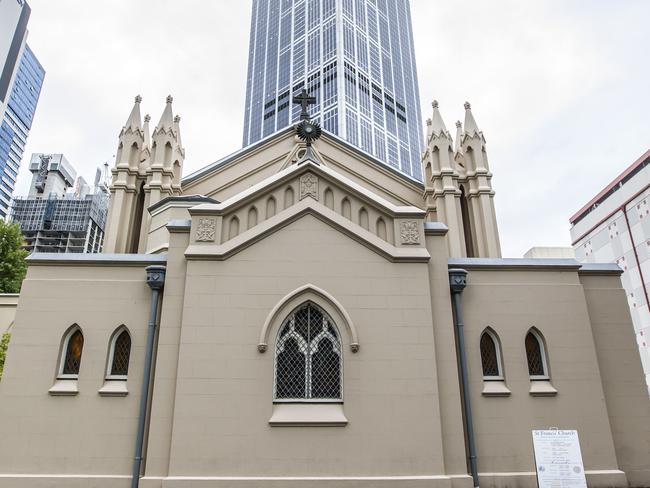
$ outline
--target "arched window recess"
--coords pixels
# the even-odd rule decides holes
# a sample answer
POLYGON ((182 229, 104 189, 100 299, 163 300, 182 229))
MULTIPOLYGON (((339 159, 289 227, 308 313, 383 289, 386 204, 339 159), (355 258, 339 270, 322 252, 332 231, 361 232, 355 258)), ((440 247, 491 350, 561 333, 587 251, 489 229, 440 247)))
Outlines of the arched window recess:
POLYGON ((505 383, 505 377, 503 365, 503 359, 499 337, 493 329, 489 327, 482 332, 480 339, 480 350, 482 371, 484 383, 482 394, 485 396, 507 396, 511 393, 505 383))
POLYGON ((55 384, 50 388, 49 393, 56 396, 68 396, 78 394, 78 380, 81 364, 84 342, 84 337, 81 328, 75 324, 66 331, 63 337, 59 354, 55 384))
POLYGON ((535 328, 531 328, 526 335, 524 343, 527 361, 528 372, 531 384, 529 393, 533 396, 553 396, 558 393, 551 383, 550 378, 548 354, 544 338, 540 331, 535 328))
POLYGON ((109 345, 106 369, 105 381, 98 393, 103 396, 124 396, 128 394, 127 383, 129 369, 132 341, 130 333, 126 327, 122 325, 113 333, 109 341, 109 345))

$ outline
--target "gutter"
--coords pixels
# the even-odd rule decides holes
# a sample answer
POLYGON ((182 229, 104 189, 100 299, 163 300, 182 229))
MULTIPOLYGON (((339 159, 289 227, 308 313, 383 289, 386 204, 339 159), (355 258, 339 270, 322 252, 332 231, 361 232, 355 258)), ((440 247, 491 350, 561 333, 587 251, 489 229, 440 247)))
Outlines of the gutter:
POLYGON ((144 436, 147 418, 147 412, 149 400, 149 394, 151 382, 151 373, 153 360, 154 344, 161 292, 164 286, 166 266, 154 265, 146 267, 147 277, 147 283, 152 291, 152 295, 149 319, 147 341, 140 404, 132 477, 131 488, 138 488, 141 471, 144 436))
POLYGON ((462 320, 461 307, 461 295, 467 284, 467 277, 468 273, 465 269, 449 269, 449 280, 452 297, 452 305, 457 341, 457 355, 460 365, 461 374, 462 398, 465 429, 468 447, 468 460, 474 488, 479 488, 479 479, 477 463, 477 455, 473 425, 473 421, 469 385, 469 378, 465 348, 464 333, 464 325, 462 320))

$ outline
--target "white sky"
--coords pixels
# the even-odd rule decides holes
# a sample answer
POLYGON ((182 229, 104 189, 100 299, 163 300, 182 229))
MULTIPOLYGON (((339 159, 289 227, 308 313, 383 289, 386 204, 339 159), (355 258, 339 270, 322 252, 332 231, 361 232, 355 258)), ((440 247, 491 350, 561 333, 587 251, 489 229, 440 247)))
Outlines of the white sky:
MULTIPOLYGON (((504 257, 519 257, 534 245, 570 245, 568 218, 650 147, 650 28, 650 0, 466 0, 462 1, 412 0, 412 7, 423 116, 430 117, 430 100, 438 99, 447 126, 453 134, 455 120, 463 117, 463 101, 470 100, 477 122, 487 138, 504 257)), ((135 95, 143 95, 142 113, 151 113, 153 124, 160 118, 166 95, 174 95, 174 111, 182 116, 181 129, 186 152, 185 175, 241 148, 251 0, 114 0, 107 2, 72 0, 29 0, 32 8, 28 41, 47 73, 15 194, 25 194, 29 180, 26 162, 32 152, 64 153, 80 174, 92 182, 96 167, 113 160, 119 132, 128 115, 135 95)))

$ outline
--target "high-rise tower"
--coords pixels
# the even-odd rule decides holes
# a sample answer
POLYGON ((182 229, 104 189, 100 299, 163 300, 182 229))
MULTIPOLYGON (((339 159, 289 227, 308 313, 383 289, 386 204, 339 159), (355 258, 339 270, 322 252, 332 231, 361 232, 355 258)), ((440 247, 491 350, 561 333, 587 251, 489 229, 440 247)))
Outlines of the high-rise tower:
POLYGON ((421 181, 421 158, 423 149, 419 96, 409 0, 253 0, 243 146, 252 144, 298 120, 301 108, 291 105, 292 97, 304 88, 317 99, 317 105, 309 109, 314 119, 322 124, 325 129, 405 174, 421 181))
POLYGON ((5 110, 0 119, 0 218, 4 218, 8 214, 11 197, 13 192, 28 136, 31 128, 38 102, 45 75, 44 69, 28 45, 25 44, 5 110))

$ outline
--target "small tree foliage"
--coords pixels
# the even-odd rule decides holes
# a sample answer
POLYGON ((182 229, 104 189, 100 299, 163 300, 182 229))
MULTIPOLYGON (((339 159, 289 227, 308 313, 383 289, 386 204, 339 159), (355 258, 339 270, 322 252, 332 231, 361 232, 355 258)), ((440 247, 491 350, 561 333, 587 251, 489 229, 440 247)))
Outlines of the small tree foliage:
POLYGON ((3 334, 0 340, 0 379, 2 378, 3 370, 6 356, 6 352, 10 341, 11 334, 7 332, 3 334))
POLYGON ((0 219, 0 293, 19 293, 23 280, 25 276, 27 267, 25 259, 29 252, 21 249, 23 238, 18 224, 10 224, 0 219))

